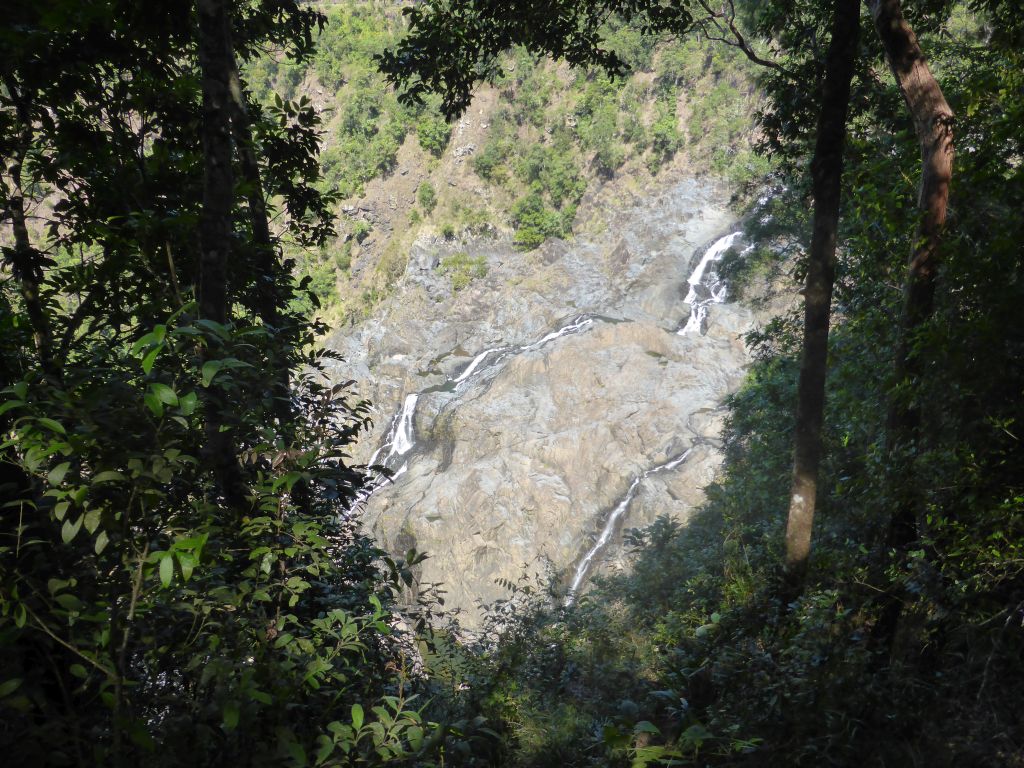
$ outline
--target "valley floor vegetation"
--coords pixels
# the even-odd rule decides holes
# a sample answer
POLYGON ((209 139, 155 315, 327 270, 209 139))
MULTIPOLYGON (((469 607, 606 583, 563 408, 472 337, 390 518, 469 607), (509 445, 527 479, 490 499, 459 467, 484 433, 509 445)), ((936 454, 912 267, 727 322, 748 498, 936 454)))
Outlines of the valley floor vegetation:
MULTIPOLYGON (((516 1, 510 15, 487 3, 414 3, 405 37, 381 3, 304 6, 294 2, 15 2, 0 30, 0 247, 0 753, 10 766, 594 766, 743 765, 1018 766, 1024 764, 1024 490, 1021 424, 1024 417, 1024 133, 1024 18, 1012 0, 722 3, 555 3, 562 16, 516 1), (730 398, 723 471, 689 525, 668 517, 624 535, 634 557, 627 573, 603 575, 569 608, 557 573, 525 578, 486 612, 483 631, 469 638, 443 610, 443 585, 413 585, 422 553, 384 553, 359 530, 357 495, 370 476, 348 456, 370 413, 345 384, 326 384, 321 322, 310 318, 331 288, 310 261, 329 256, 332 270, 349 268, 333 227, 337 206, 388 167, 409 130, 428 156, 448 153, 447 122, 479 79, 516 94, 470 162, 481 178, 506 187, 505 212, 524 248, 567 231, 587 183, 633 159, 652 172, 696 132, 723 131, 720 172, 765 192, 745 226, 758 249, 722 263, 734 293, 755 299, 765 284, 805 280, 813 219, 822 209, 818 135, 843 39, 850 57, 831 308, 813 536, 807 562, 793 569, 785 537, 804 341, 799 315, 783 315, 746 340, 756 356, 744 387, 730 398), (922 252, 921 127, 909 116, 883 19, 903 11, 950 110, 955 159, 946 220, 935 243, 929 311, 907 320, 908 255, 922 252), (753 133, 724 69, 685 116, 676 109, 700 48, 684 34, 729 47, 699 66, 742 66, 761 94, 753 133), (571 82, 573 130, 553 127, 544 93, 571 82), (304 90, 312 74, 344 97, 326 123, 304 90), (571 74, 532 62, 547 52, 591 71, 571 74), (643 98, 638 79, 609 78, 627 66, 653 76, 643 98), (834 21, 843 7, 860 17, 860 35, 834 21), (377 32, 398 36, 379 51, 377 32), (759 155, 742 148, 746 130, 759 155)), ((484 266, 460 251, 441 265, 455 291, 469 284, 484 266)), ((412 190, 422 216, 438 216, 449 202, 438 184, 412 190)))

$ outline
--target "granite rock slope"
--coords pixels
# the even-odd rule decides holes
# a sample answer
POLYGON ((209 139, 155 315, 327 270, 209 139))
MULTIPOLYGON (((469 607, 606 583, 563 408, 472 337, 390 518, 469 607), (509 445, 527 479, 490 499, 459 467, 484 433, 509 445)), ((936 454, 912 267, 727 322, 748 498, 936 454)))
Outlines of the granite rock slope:
POLYGON ((469 627, 477 620, 479 606, 505 594, 497 579, 513 580, 542 561, 567 585, 622 559, 618 543, 620 529, 646 524, 664 512, 685 521, 718 468, 723 398, 740 384, 748 357, 741 337, 757 320, 752 310, 729 302, 710 261, 696 290, 688 283, 708 249, 736 230, 724 190, 707 181, 687 179, 605 215, 603 229, 570 242, 551 241, 529 255, 515 252, 508 243, 484 238, 467 243, 417 242, 397 291, 368 321, 336 333, 328 344, 346 358, 337 375, 360 380, 378 415, 373 429, 356 449, 359 460, 385 463, 396 475, 364 500, 366 523, 384 547, 400 553, 411 547, 431 554, 417 569, 420 581, 444 583, 448 605, 462 609, 469 627), (486 264, 487 274, 457 292, 437 266, 457 251, 486 264), (607 545, 586 556, 628 493, 630 501, 606 533, 607 545), (698 303, 706 307, 704 321, 680 334, 698 303), (670 469, 644 475, 672 461, 670 469))

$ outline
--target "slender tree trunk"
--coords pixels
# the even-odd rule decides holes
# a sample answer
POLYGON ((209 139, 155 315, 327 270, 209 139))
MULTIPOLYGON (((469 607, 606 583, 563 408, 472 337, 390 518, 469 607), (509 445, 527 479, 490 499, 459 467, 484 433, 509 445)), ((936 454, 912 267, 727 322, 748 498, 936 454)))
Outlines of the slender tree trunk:
MULTIPOLYGON (((204 177, 203 204, 199 224, 201 247, 198 299, 199 317, 225 325, 228 320, 227 281, 228 260, 231 251, 234 184, 232 164, 230 76, 233 68, 233 54, 231 46, 227 0, 198 0, 199 22, 199 60, 202 78, 202 143, 204 155, 204 177)), ((225 498, 230 506, 238 508, 242 505, 243 492, 233 444, 228 433, 222 429, 225 425, 223 395, 214 383, 205 392, 206 437, 205 458, 214 469, 225 498)))
POLYGON ((239 153, 242 177, 246 183, 248 211, 254 244, 257 252, 257 272, 258 310, 265 323, 276 327, 281 321, 276 299, 277 257, 275 245, 269 229, 268 214, 250 121, 236 61, 232 54, 229 84, 232 130, 239 153))
MULTIPOLYGON (((278 304, 279 298, 277 251, 270 231, 268 214, 250 120, 236 61, 232 56, 230 79, 230 89, 232 110, 231 119, 233 134, 239 151, 241 172, 246 183, 248 211, 257 260, 257 308, 265 324, 271 327, 273 334, 281 334, 282 315, 278 304)), ((292 406, 288 366, 280 344, 271 342, 268 362, 271 393, 273 400, 272 412, 277 419, 285 441, 290 444, 294 438, 295 411, 292 406)), ((307 483, 300 479, 292 488, 291 495, 295 503, 307 511, 311 511, 311 499, 307 483)))
POLYGON ((229 76, 232 66, 231 52, 227 44, 227 10, 225 0, 198 0, 200 30, 199 58, 202 75, 202 143, 204 155, 204 178, 203 205, 199 225, 202 250, 200 262, 199 311, 201 317, 223 324, 227 322, 227 263, 231 248, 233 195, 232 148, 230 130, 230 113, 229 76))
POLYGON ((9 167, 12 189, 9 198, 7 214, 11 220, 14 245, 10 258, 12 268, 32 331, 33 339, 43 372, 49 378, 55 382, 60 380, 60 370, 53 352, 52 334, 42 301, 43 263, 42 255, 32 245, 27 223, 23 173, 25 160, 32 142, 33 134, 32 122, 24 95, 12 77, 4 76, 3 82, 16 106, 16 113, 20 124, 19 139, 16 150, 9 167))
MULTIPOLYGON (((939 250, 946 216, 953 165, 953 113, 929 68, 915 34, 903 16, 899 0, 871 0, 870 9, 889 65, 909 110, 920 146, 922 169, 918 199, 921 216, 908 264, 895 368, 897 382, 914 384, 923 374, 913 348, 915 331, 932 316, 936 279, 940 256, 939 250)), ((902 467, 898 454, 912 449, 920 436, 920 411, 911 398, 896 396, 892 402, 888 416, 888 442, 895 464, 902 467)), ((902 490, 898 493, 889 533, 889 544, 903 549, 917 538, 916 500, 902 490)), ((903 489, 909 488, 903 471, 895 471, 895 481, 903 489)))
POLYGON ((805 290, 805 315, 803 349, 798 389, 793 473, 786 533, 785 567, 790 587, 798 591, 803 580, 810 551, 820 462, 831 299, 834 281, 845 133, 851 86, 858 46, 860 25, 860 0, 836 0, 813 159, 811 165, 814 203, 813 226, 805 290))

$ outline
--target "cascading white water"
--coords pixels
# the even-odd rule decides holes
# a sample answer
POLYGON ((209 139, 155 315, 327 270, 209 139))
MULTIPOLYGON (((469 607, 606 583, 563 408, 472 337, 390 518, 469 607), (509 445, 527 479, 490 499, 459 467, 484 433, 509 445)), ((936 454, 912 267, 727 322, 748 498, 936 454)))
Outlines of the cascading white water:
MULTIPOLYGON (((401 411, 393 420, 386 439, 372 456, 369 462, 370 466, 376 465, 381 454, 385 454, 383 460, 378 464, 390 469, 394 457, 407 454, 415 445, 414 425, 415 411, 421 393, 414 393, 406 396, 401 411)), ((476 355, 464 371, 459 376, 447 380, 458 390, 468 383, 470 379, 481 372, 481 364, 491 355, 497 355, 495 363, 511 355, 536 350, 561 337, 582 331, 593 323, 593 318, 587 315, 580 315, 564 326, 533 343, 514 348, 502 347, 490 348, 476 355)), ((381 478, 367 485, 357 496, 356 502, 364 501, 384 483, 385 479, 381 478)), ((390 477, 393 480, 408 471, 408 460, 390 477)))
POLYGON ((635 478, 624 496, 609 515, 607 520, 597 540, 584 556, 578 564, 565 600, 565 606, 571 605, 574 601, 579 589, 587 575, 594 559, 605 547, 611 539, 621 518, 625 514, 634 498, 642 481, 657 473, 672 470, 679 466, 689 455, 690 449, 666 463, 648 470, 635 478))
MULTIPOLYGON (((414 423, 415 409, 420 395, 415 393, 407 396, 404 401, 402 409, 393 420, 384 444, 371 456, 368 466, 377 465, 380 454, 388 450, 381 464, 388 468, 393 458, 406 454, 414 445, 414 423)), ((364 501, 378 489, 385 481, 384 477, 380 476, 367 483, 356 495, 355 504, 364 501)), ((401 468, 392 475, 393 480, 408 470, 408 461, 401 468)))
POLYGON ((505 348, 499 347, 485 350, 476 356, 465 370, 458 377, 453 380, 454 384, 459 384, 467 380, 474 372, 487 356, 493 353, 503 351, 505 348))
POLYGON ((396 455, 404 455, 414 446, 413 422, 417 403, 419 398, 419 393, 407 394, 398 422, 391 450, 384 463, 396 455))
POLYGON ((556 339, 582 330, 593 323, 593 318, 587 315, 581 315, 566 326, 548 334, 538 341, 531 344, 520 347, 518 351, 532 351, 540 349, 548 343, 556 339))
POLYGON ((388 466, 389 462, 396 456, 405 455, 413 446, 413 425, 416 405, 420 396, 418 393, 408 395, 405 399, 401 410, 392 421, 387 437, 384 442, 370 458, 368 466, 376 465, 381 454, 386 450, 387 454, 381 464, 388 466))
POLYGON ((723 302, 726 297, 726 286, 722 283, 707 285, 706 275, 712 263, 719 261, 742 233, 738 231, 722 237, 712 244, 704 254, 688 281, 690 287, 685 298, 691 309, 691 313, 685 325, 677 333, 683 335, 702 332, 709 305, 723 302), (702 284, 707 290, 707 298, 699 297, 698 289, 702 284))

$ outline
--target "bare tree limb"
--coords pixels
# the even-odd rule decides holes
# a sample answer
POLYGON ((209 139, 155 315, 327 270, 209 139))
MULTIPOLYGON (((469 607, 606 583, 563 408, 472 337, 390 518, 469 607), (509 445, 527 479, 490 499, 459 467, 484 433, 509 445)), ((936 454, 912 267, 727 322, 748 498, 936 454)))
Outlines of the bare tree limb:
POLYGON ((708 0, 698 0, 699 4, 708 15, 708 19, 701 21, 712 21, 718 34, 713 35, 709 33, 706 25, 700 21, 696 24, 701 33, 709 40, 719 42, 736 48, 743 52, 750 61, 760 66, 772 69, 792 80, 796 80, 796 75, 782 66, 778 62, 766 59, 756 53, 739 29, 735 22, 735 9, 733 0, 726 0, 721 10, 715 11, 708 0))

